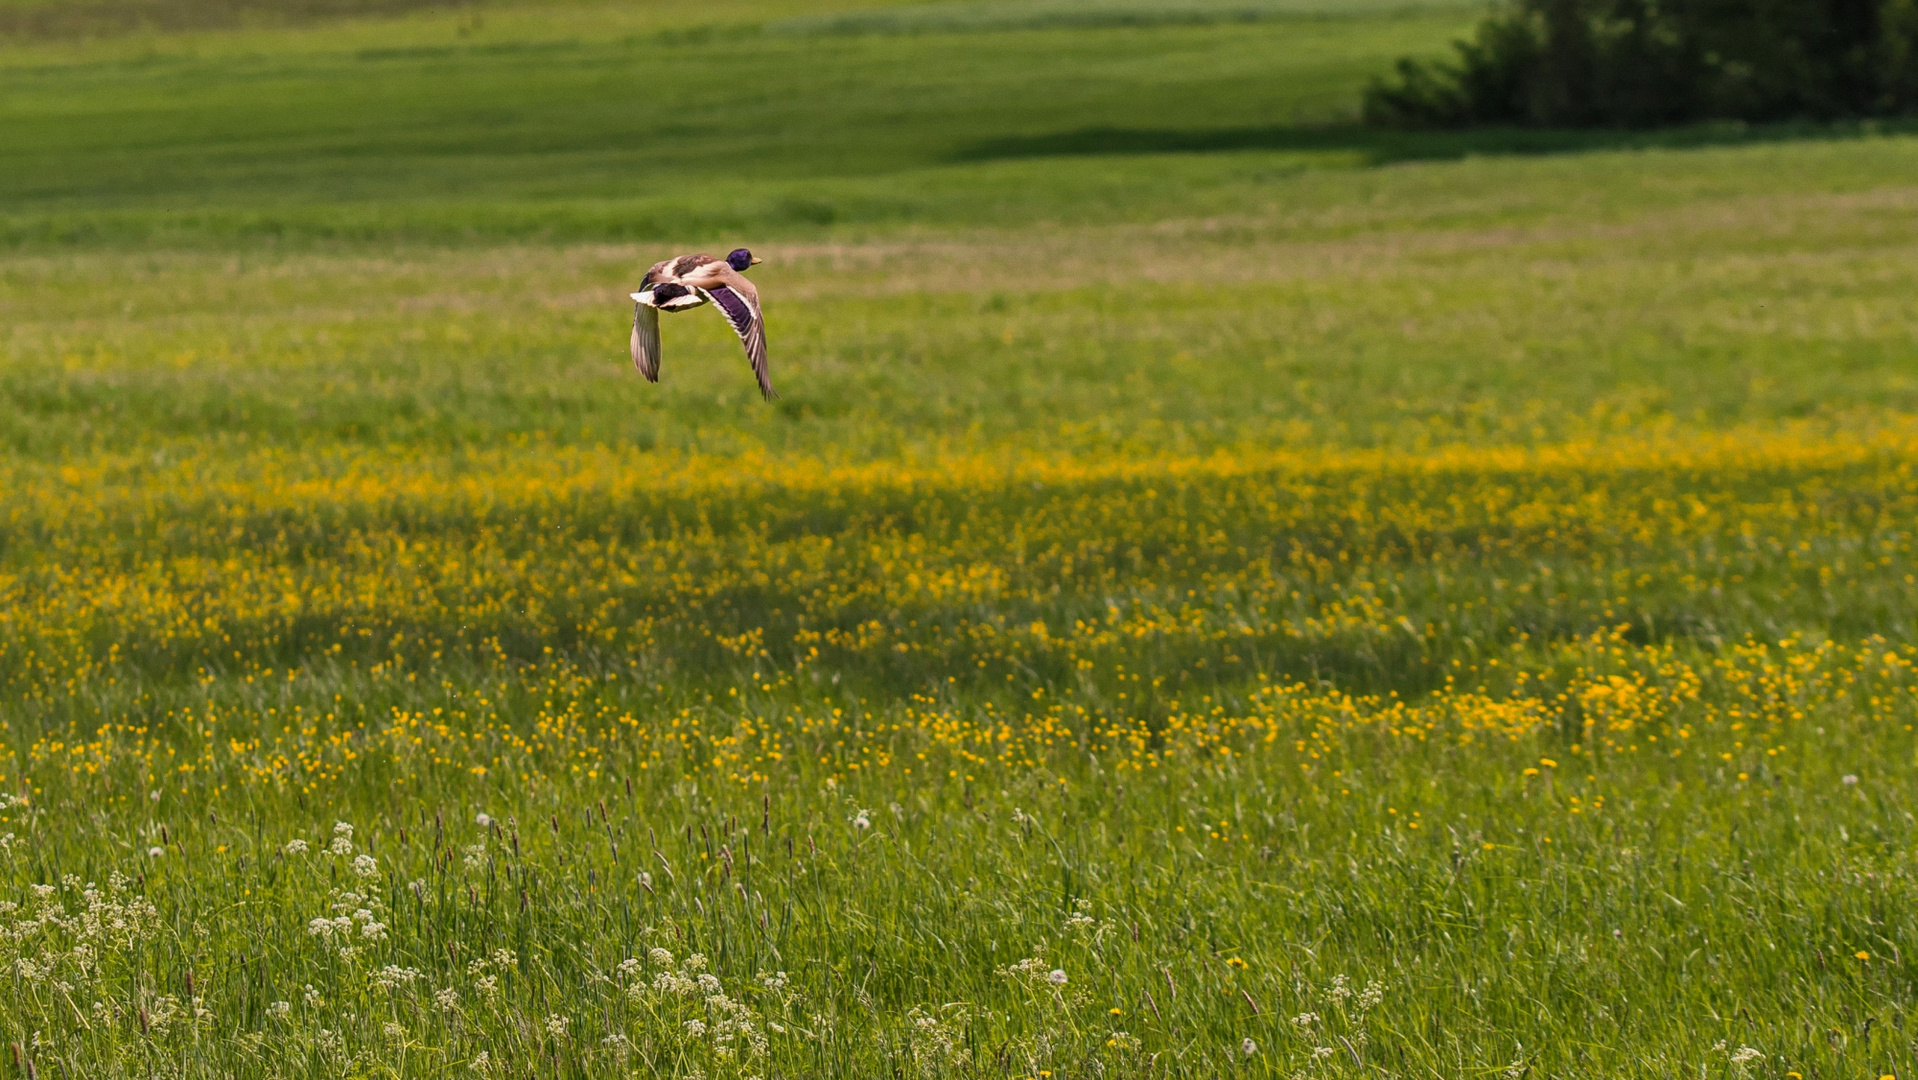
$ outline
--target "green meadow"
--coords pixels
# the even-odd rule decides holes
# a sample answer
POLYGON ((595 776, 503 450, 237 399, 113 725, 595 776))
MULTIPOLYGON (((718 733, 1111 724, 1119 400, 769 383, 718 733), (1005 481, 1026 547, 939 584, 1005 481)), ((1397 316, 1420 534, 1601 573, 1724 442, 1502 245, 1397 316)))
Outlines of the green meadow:
POLYGON ((1918 603, 1918 135, 1898 125, 1397 133, 1357 125, 1361 91, 1400 56, 1442 56, 1479 8, 1352 0, 460 5, 0 0, 0 895, 0 1075, 31 1077, 1524 1077, 1887 1078, 1916 1070, 1918 603), (778 402, 761 403, 735 338, 710 312, 666 317, 663 382, 647 385, 626 359, 630 288, 657 258, 742 246, 758 254, 778 402))

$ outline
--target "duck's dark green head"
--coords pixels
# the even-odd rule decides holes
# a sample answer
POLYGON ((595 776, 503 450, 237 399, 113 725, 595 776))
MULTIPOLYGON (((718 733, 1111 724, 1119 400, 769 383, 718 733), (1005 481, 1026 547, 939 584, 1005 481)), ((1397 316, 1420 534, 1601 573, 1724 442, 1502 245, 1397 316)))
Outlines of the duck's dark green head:
POLYGON ((727 256, 726 261, 735 271, 744 272, 751 266, 761 261, 753 256, 749 249, 741 248, 733 251, 727 256))

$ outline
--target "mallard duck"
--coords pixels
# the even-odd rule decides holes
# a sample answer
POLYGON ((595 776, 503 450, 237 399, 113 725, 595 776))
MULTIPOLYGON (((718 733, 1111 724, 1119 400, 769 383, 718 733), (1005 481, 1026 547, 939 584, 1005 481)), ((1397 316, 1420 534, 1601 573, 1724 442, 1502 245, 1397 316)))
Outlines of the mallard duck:
POLYGON ((636 369, 649 381, 658 382, 661 355, 658 312, 679 312, 714 302, 740 337, 764 398, 769 401, 777 397, 769 378, 763 318, 755 286, 744 277, 744 271, 762 261, 743 248, 734 250, 723 260, 704 254, 686 255, 658 262, 645 274, 640 290, 629 295, 636 302, 630 348, 636 369))

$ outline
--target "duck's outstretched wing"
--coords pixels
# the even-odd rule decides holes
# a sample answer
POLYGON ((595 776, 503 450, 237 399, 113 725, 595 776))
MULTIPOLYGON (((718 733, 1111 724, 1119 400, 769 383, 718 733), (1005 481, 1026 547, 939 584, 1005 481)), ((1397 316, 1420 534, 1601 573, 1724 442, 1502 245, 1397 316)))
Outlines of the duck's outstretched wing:
POLYGON ((636 368, 649 382, 658 382, 662 350, 657 309, 651 305, 635 300, 634 319, 630 342, 632 359, 636 368))
POLYGON ((764 323, 756 289, 744 276, 728 270, 725 284, 706 290, 741 339, 764 398, 769 401, 777 398, 769 377, 764 323))

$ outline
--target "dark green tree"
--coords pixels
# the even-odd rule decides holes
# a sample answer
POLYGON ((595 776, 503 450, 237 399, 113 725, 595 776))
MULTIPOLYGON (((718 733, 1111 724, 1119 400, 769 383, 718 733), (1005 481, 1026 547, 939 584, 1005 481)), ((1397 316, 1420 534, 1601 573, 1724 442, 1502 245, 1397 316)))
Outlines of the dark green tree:
POLYGON ((1472 40, 1457 42, 1454 62, 1399 61, 1396 80, 1376 80, 1365 97, 1367 121, 1381 126, 1430 127, 1482 125, 1639 127, 1717 119, 1760 121, 1888 116, 1918 112, 1918 0, 1507 0, 1479 25, 1472 40))

